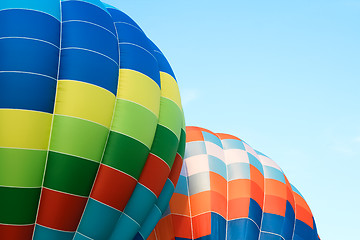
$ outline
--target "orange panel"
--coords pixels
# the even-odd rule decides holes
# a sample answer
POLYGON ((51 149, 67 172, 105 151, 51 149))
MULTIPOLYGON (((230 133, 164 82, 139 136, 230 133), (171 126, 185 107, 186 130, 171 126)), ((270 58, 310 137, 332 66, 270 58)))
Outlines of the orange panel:
POLYGON ((285 216, 286 206, 286 200, 283 198, 276 196, 270 195, 266 195, 265 199, 264 212, 269 213, 271 213, 283 216, 283 217, 285 216))
POLYGON ((250 179, 258 184, 258 186, 262 188, 263 191, 264 188, 264 176, 262 174, 257 168, 250 164, 250 179))
POLYGON ((237 180, 230 181, 228 184, 228 200, 230 200, 240 198, 249 198, 250 196, 251 191, 250 190, 250 180, 248 179, 235 179, 237 180))
MULTIPOLYGON (((172 217, 173 226, 177 226, 175 227, 174 228, 174 232, 176 237, 192 239, 191 226, 191 219, 192 218, 178 215, 171 215, 172 217)), ((167 238, 166 240, 168 240, 167 238)))
POLYGON ((308 225, 312 228, 313 228, 313 224, 312 213, 302 207, 298 205, 296 207, 296 219, 300 220, 307 224, 308 225))
MULTIPOLYGON (((155 238, 151 240, 175 240, 174 227, 172 220, 172 216, 170 215, 167 216, 159 220, 158 225, 157 223, 155 230, 152 232, 154 233, 153 235, 155 238)), ((146 240, 150 240, 149 238, 146 240)))
POLYGON ((211 211, 215 212, 219 214, 224 218, 226 219, 227 213, 227 201, 225 196, 223 196, 216 192, 211 192, 211 211))
POLYGON ((292 189, 287 186, 287 199, 290 203, 292 206, 294 210, 295 208, 295 203, 294 194, 292 190, 292 189))
POLYGON ((201 237, 206 236, 211 234, 211 214, 210 212, 208 213, 202 214, 192 218, 193 228, 193 235, 194 239, 200 238, 201 237))
POLYGON ((266 179, 265 182, 265 194, 267 195, 271 195, 280 197, 284 199, 288 198, 287 197, 287 188, 285 184, 279 181, 272 179, 266 179))
POLYGON ((171 213, 184 215, 186 216, 190 216, 189 205, 189 197, 185 195, 177 193, 174 193, 171 199, 170 200, 170 207, 171 213))
POLYGON ((229 212, 228 220, 231 220, 241 218, 248 217, 249 213, 250 198, 239 198, 237 199, 229 200, 228 204, 229 212))
POLYGON ((305 200, 298 194, 294 192, 295 202, 296 202, 296 206, 298 206, 298 205, 307 210, 310 212, 311 212, 309 207, 305 200))
POLYGON ((215 134, 222 140, 227 139, 233 139, 241 141, 242 140, 237 137, 229 134, 220 133, 215 134))
POLYGON ((251 198, 257 202, 261 208, 263 208, 264 194, 263 189, 259 187, 259 186, 256 182, 252 181, 251 182, 251 198))
POLYGON ((190 201, 191 205, 190 204, 191 210, 191 215, 194 216, 207 212, 210 212, 211 210, 211 200, 210 202, 211 196, 211 192, 209 191, 204 191, 206 192, 201 192, 193 195, 190 197, 190 201))
POLYGON ((226 179, 225 179, 220 175, 216 173, 212 172, 209 173, 210 177, 210 187, 211 191, 217 192, 218 193, 226 198, 227 196, 227 183, 226 179))
POLYGON ((204 139, 200 128, 196 127, 186 127, 186 142, 199 141, 204 141, 204 139))

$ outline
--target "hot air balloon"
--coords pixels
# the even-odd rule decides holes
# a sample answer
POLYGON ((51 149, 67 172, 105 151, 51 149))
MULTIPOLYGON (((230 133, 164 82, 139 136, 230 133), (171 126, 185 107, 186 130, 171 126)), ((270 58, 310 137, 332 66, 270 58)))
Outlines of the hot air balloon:
POLYGON ((152 232, 148 234, 138 234, 138 239, 159 240, 213 239, 222 240, 315 240, 319 239, 312 214, 304 199, 295 187, 291 186, 287 178, 279 166, 267 156, 255 150, 242 140, 234 136, 226 134, 216 134, 206 129, 195 127, 186 127, 186 148, 182 170, 174 193, 170 201, 169 208, 163 208, 162 217, 152 232))
POLYGON ((169 179, 176 182, 181 166, 185 142, 184 120, 178 88, 173 71, 161 51, 151 42, 140 28, 131 18, 113 7, 96 0, 6 0, 0 2, 0 198, 0 238, 5 240, 50 239, 132 239, 140 229, 142 223, 157 203, 163 188, 168 189, 169 179))

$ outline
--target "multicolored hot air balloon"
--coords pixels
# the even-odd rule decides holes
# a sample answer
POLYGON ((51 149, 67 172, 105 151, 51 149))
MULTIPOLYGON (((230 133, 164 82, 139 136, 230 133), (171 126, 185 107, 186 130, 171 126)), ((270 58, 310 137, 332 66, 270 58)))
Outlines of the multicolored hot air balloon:
POLYGON ((214 240, 315 240, 319 239, 312 214, 302 195, 291 185, 281 169, 276 163, 262 153, 254 150, 245 142, 234 136, 226 134, 216 134, 206 129, 195 127, 187 127, 186 148, 183 165, 178 183, 170 202, 170 207, 162 211, 163 216, 151 234, 138 234, 138 239, 159 240, 213 239, 214 240))
POLYGON ((177 83, 173 71, 162 53, 147 37, 137 24, 122 12, 97 0, 1 0, 0 5, 0 201, 0 240, 10 240, 123 239, 131 239, 136 235, 148 214, 156 207, 161 192, 172 191, 168 181, 176 182, 181 168, 185 142, 184 120, 177 83))

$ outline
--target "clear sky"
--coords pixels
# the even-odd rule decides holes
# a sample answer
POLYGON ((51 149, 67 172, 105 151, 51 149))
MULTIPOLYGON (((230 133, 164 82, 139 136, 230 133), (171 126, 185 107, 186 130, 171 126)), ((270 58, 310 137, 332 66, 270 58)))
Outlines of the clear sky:
POLYGON ((221 0, 184 0, 180 1, 132 0, 106 0, 133 18, 164 53, 170 62, 180 86, 187 125, 201 126, 216 132, 230 133, 241 138, 253 147, 275 160, 306 199, 315 217, 320 237, 325 240, 352 240, 357 233, 359 208, 360 157, 360 1, 356 0, 221 0))

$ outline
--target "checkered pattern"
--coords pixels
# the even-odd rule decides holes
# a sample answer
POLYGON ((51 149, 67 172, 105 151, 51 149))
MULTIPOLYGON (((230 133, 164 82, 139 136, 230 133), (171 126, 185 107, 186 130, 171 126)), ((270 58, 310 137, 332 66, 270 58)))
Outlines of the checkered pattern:
POLYGON ((285 240, 295 239, 300 240, 315 240, 316 229, 310 224, 313 219, 308 216, 308 209, 301 215, 299 205, 304 206, 290 184, 280 167, 272 160, 263 154, 251 148, 247 143, 236 137, 226 134, 216 134, 206 129, 195 127, 187 127, 187 136, 185 156, 178 183, 173 196, 170 201, 169 209, 164 214, 153 232, 149 236, 148 240, 193 239, 243 239, 270 240, 274 239, 285 240), (303 222, 311 229, 313 236, 307 238, 302 235, 303 222))

